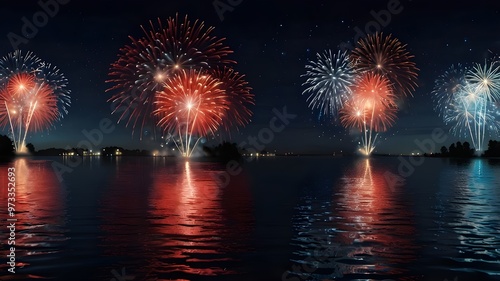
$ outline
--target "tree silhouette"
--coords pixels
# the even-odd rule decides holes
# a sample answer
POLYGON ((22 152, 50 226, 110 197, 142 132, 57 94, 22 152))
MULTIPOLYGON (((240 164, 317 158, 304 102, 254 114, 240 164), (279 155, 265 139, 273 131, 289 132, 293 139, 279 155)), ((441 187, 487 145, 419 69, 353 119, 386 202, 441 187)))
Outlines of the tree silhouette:
POLYGON ((8 158, 14 155, 14 153, 15 149, 12 141, 8 136, 4 135, 0 135, 0 158, 8 158))
POLYGON ((442 146, 440 150, 442 155, 444 155, 442 156, 448 155, 448 150, 446 146, 442 146))
POLYGON ((35 148, 33 144, 32 143, 28 143, 26 146, 27 149, 30 154, 34 154, 35 152, 35 148))
POLYGON ((215 158, 223 162, 227 162, 231 160, 237 160, 241 159, 241 154, 238 147, 236 143, 232 143, 224 141, 224 142, 214 147, 209 147, 205 146, 204 145, 203 150, 208 157, 215 158))
POLYGON ((470 143, 466 142, 464 142, 463 145, 463 154, 465 157, 469 157, 473 156, 475 151, 473 147, 472 149, 470 146, 470 143))
POLYGON ((449 148, 449 154, 452 156, 456 154, 456 148, 455 143, 452 143, 449 148))
POLYGON ((448 149, 447 150, 445 146, 441 147, 441 156, 458 157, 473 157, 475 152, 475 149, 470 147, 470 143, 466 142, 463 143, 459 141, 455 142, 457 143, 452 143, 448 149))
POLYGON ((488 144, 488 148, 485 152, 484 155, 488 157, 500 157, 500 142, 499 142, 495 140, 490 140, 488 144))

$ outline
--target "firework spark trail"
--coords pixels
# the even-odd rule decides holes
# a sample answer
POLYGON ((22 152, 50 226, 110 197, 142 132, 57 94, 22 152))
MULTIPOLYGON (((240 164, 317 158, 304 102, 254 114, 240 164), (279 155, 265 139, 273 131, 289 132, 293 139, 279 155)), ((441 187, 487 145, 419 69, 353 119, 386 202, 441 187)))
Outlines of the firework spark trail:
POLYGON ((456 122, 455 129, 460 131, 463 126, 468 130, 474 147, 478 147, 477 144, 480 143, 480 140, 475 138, 477 134, 477 130, 479 121, 477 119, 477 104, 481 102, 478 97, 476 97, 473 89, 471 89, 470 84, 466 84, 456 95, 452 101, 449 106, 457 112, 451 112, 453 115, 447 117, 452 117, 456 122), (474 134, 471 127, 471 123, 473 122, 474 134))
POLYGON ((500 97, 500 65, 495 66, 496 62, 488 63, 485 62, 484 67, 477 63, 467 74, 465 79, 475 87, 476 94, 484 101, 480 104, 479 115, 479 121, 483 121, 478 124, 478 150, 482 152, 486 129, 486 119, 488 103, 498 101, 500 97))
POLYGON ((70 91, 67 87, 67 80, 61 72, 56 68, 42 61, 31 52, 24 54, 20 51, 15 51, 0 59, 0 125, 10 127, 16 151, 21 152, 25 152, 25 143, 29 132, 47 129, 53 125, 55 121, 62 119, 70 104, 70 91))

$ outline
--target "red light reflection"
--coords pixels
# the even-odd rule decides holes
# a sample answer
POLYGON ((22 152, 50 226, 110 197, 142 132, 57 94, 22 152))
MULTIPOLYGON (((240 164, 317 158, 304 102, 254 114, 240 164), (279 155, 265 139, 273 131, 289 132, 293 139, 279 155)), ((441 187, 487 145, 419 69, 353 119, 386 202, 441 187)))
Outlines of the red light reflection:
MULTIPOLYGON (((60 248, 59 244, 67 240, 64 228, 65 223, 64 216, 65 211, 66 192, 62 187, 55 174, 51 166, 51 161, 35 160, 24 158, 18 158, 10 163, 0 165, 1 190, 0 197, 0 202, 7 202, 8 195, 7 184, 8 169, 14 167, 15 171, 15 217, 9 217, 6 211, 7 204, 4 205, 5 211, 0 212, 0 219, 5 222, 9 218, 18 219, 15 223, 16 233, 16 265, 18 268, 23 267, 29 270, 30 264, 22 261, 24 256, 36 256, 40 255, 54 254, 55 249, 60 248)), ((0 270, 6 270, 6 264, 2 264, 0 270)), ((7 255, 6 251, 2 251, 3 256, 7 255)))
POLYGON ((252 232, 253 217, 249 187, 244 176, 231 177, 228 187, 221 186, 221 175, 225 172, 224 167, 218 164, 210 163, 155 159, 154 165, 148 162, 140 164, 129 161, 121 163, 114 180, 103 201, 103 229, 105 233, 103 240, 106 253, 115 256, 127 256, 136 259, 140 257, 145 263, 140 265, 141 271, 151 277, 166 277, 180 280, 186 276, 193 275, 215 276, 240 273, 240 265, 235 257, 241 251, 248 251, 248 240, 252 232))
POLYGON ((338 200, 338 215, 342 219, 338 228, 340 233, 336 240, 345 245, 351 245, 348 257, 375 257, 377 262, 344 267, 345 273, 364 273, 374 271, 384 272, 388 274, 399 274, 404 272, 404 265, 400 267, 400 263, 407 263, 415 259, 416 246, 414 241, 415 227, 412 223, 413 215, 406 204, 400 197, 401 192, 390 188, 384 174, 385 170, 374 166, 369 159, 363 159, 356 163, 355 167, 345 175, 338 200))

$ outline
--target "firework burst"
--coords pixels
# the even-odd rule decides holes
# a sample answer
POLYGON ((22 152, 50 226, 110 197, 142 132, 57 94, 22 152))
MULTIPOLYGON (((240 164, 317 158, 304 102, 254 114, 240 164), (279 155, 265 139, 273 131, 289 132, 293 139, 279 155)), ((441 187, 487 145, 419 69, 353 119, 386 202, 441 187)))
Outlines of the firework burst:
POLYGON ((500 98, 500 63, 494 62, 490 63, 486 63, 483 65, 479 64, 475 64, 472 69, 467 72, 466 79, 468 83, 472 84, 477 94, 485 98, 487 101, 492 102, 498 101, 500 98))
POLYGON ((442 117, 446 115, 450 105, 454 101, 458 94, 462 92, 466 86, 466 82, 465 75, 468 69, 459 64, 453 65, 444 73, 437 78, 435 82, 435 86, 433 90, 433 98, 435 106, 435 110, 439 112, 442 117))
POLYGON ((436 80, 436 84, 433 92, 435 96, 436 110, 442 114, 445 123, 451 125, 451 132, 458 136, 469 135, 473 145, 479 152, 484 151, 484 140, 486 135, 491 134, 497 134, 500 128, 500 123, 496 120, 498 109, 495 103, 500 99, 500 67, 497 61, 483 64, 476 64, 470 69, 456 67, 452 67, 436 80))
POLYGON ((350 128, 356 128, 362 131, 364 126, 366 122, 367 117, 370 116, 367 109, 362 101, 352 98, 346 102, 344 106, 340 111, 340 120, 343 127, 350 128))
POLYGON ((200 71, 192 70, 182 71, 166 80, 166 85, 163 91, 157 93, 155 104, 156 109, 154 113, 159 119, 158 125, 171 135, 177 135, 181 141, 175 144, 183 155, 190 158, 201 136, 212 134, 220 127, 227 114, 229 107, 229 101, 225 91, 221 87, 222 82, 200 71), (193 137, 198 139, 192 142, 193 137))
POLYGON ((143 38, 137 39, 130 36, 131 44, 120 49, 119 59, 111 65, 109 76, 111 77, 107 82, 115 84, 107 90, 118 92, 108 100, 116 104, 116 108, 124 109, 118 120, 128 119, 127 126, 131 124, 133 131, 139 126, 142 140, 143 128, 148 124, 156 125, 156 120, 152 119, 153 115, 155 94, 163 89, 165 82, 172 76, 184 69, 208 70, 218 65, 231 65, 235 63, 226 57, 233 52, 223 43, 225 38, 218 38, 212 35, 214 27, 205 27, 203 22, 196 21, 192 22, 188 20, 187 15, 183 20, 177 17, 168 19, 165 24, 159 19, 156 24, 151 21, 149 28, 141 27, 144 33, 143 38))
POLYGON ((495 104, 490 102, 484 97, 477 94, 473 86, 467 85, 456 97, 449 106, 444 117, 445 124, 452 124, 451 131, 454 135, 461 136, 470 136, 473 145, 478 151, 482 151, 484 143, 485 134, 494 135, 498 134, 500 127, 500 123, 497 119, 498 112, 498 108, 495 104))
POLYGON ((484 139, 488 128, 487 124, 493 125, 495 123, 490 120, 493 119, 491 115, 492 110, 490 105, 494 102, 497 102, 500 98, 500 66, 497 61, 489 63, 485 62, 484 66, 477 64, 470 70, 467 72, 466 79, 473 89, 473 98, 479 100, 476 104, 475 110, 475 114, 478 118, 476 124, 475 130, 477 138, 477 146, 479 151, 483 151, 484 139))
POLYGON ((395 97, 392 91, 391 85, 388 79, 378 74, 367 72, 360 76, 352 87, 352 97, 340 111, 341 124, 345 127, 350 128, 356 128, 360 130, 362 134, 362 148, 359 150, 365 155, 370 155, 374 150, 378 134, 378 132, 384 132, 393 125, 396 117, 397 108, 394 99, 395 97))
POLYGON ((391 35, 385 36, 381 33, 376 33, 360 40, 350 56, 356 69, 361 72, 372 72, 385 77, 393 84, 395 94, 405 96, 411 96, 417 85, 417 71, 416 64, 412 61, 413 57, 406 49, 406 45, 402 44, 397 38, 393 38, 391 35))
POLYGON ((373 152, 379 132, 385 132, 394 124, 398 108, 397 103, 406 96, 411 96, 417 85, 417 74, 418 70, 411 54, 406 50, 406 46, 391 35, 385 36, 380 32, 365 38, 360 39, 352 53, 340 52, 332 55, 332 51, 327 51, 323 54, 317 54, 317 60, 309 62, 306 66, 307 72, 301 76, 308 78, 303 85, 307 87, 302 94, 309 94, 307 101, 311 109, 320 111, 320 116, 329 116, 336 119, 339 114, 341 125, 347 128, 356 128, 362 132, 362 147, 360 151, 367 156, 373 152))
POLYGON ((70 104, 70 92, 67 88, 67 80, 61 72, 56 68, 42 61, 31 52, 24 54, 19 51, 15 51, 0 60, 0 126, 9 127, 13 138, 16 151, 21 152, 25 152, 25 143, 28 133, 32 131, 39 131, 51 127, 55 121, 60 120, 67 113, 67 109, 70 104))
POLYGON ((214 70, 212 76, 220 81, 221 83, 220 87, 224 90, 228 100, 231 104, 230 108, 226 111, 225 117, 222 121, 222 127, 227 130, 233 127, 243 126, 247 125, 250 121, 252 114, 248 107, 255 104, 254 100, 254 96, 251 92, 251 88, 248 86, 248 82, 244 80, 244 75, 238 73, 231 68, 224 67, 222 68, 218 68, 214 70))
POLYGON ((309 94, 307 101, 313 110, 319 110, 320 116, 326 116, 336 118, 338 112, 349 98, 350 92, 350 87, 352 84, 355 71, 346 52, 339 52, 333 55, 331 49, 321 54, 317 53, 317 61, 310 61, 306 66, 307 72, 301 76, 307 78, 303 85, 308 87, 303 92, 303 94, 309 94))

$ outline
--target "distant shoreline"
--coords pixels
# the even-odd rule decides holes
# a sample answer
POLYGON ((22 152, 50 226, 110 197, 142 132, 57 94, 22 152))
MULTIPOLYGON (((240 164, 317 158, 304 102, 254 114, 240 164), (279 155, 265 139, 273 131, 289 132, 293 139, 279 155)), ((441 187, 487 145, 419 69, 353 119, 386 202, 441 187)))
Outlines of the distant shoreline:
MULTIPOLYGON (((296 154, 290 155, 280 154, 276 154, 272 156, 260 155, 262 156, 242 156, 242 158, 265 158, 306 157, 314 157, 349 158, 353 157, 358 158, 364 158, 395 157, 422 157, 429 158, 452 159, 496 159, 500 160, 500 156, 474 156, 470 157, 430 155, 424 154, 420 155, 402 154, 373 154, 368 156, 353 154, 344 154, 340 155, 328 154, 296 154)), ((50 157, 73 158, 100 158, 104 159, 115 158, 128 158, 132 157, 155 158, 183 158, 175 155, 111 155, 107 156, 99 155, 48 155, 26 154, 21 155, 15 155, 8 157, 0 157, 0 160, 9 160, 17 158, 39 158, 50 157)), ((198 157, 192 157, 187 159, 214 159, 213 157, 205 156, 198 157)))

